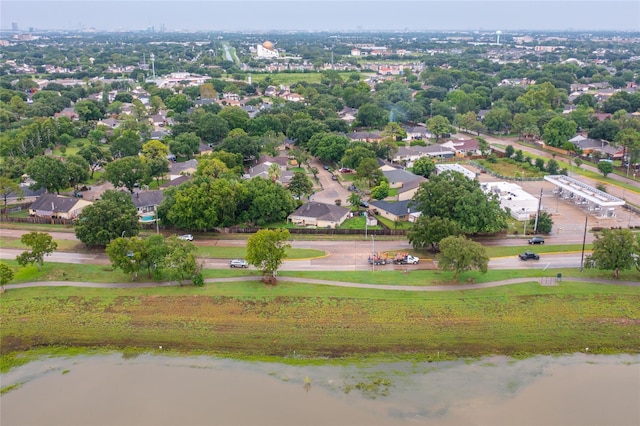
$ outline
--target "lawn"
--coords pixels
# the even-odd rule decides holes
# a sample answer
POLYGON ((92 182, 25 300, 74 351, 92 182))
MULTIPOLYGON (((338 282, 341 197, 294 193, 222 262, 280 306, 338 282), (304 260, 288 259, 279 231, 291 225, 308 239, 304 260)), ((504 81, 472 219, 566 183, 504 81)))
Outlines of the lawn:
POLYGON ((355 216, 355 217, 347 219, 339 226, 339 229, 359 229, 364 230, 365 228, 373 230, 377 230, 382 229, 382 226, 378 225, 365 227, 366 221, 365 217, 361 216, 355 216))
POLYGON ((379 221, 383 223, 388 227, 391 229, 396 230, 394 229, 403 230, 408 230, 412 228, 413 227, 413 223, 407 221, 403 221, 395 222, 381 216, 376 216, 378 220, 379 221))
POLYGON ((0 343, 1 372, 17 363, 17 352, 36 347, 132 348, 144 351, 162 346, 164 351, 259 357, 287 357, 295 352, 298 358, 386 356, 425 359, 503 355, 517 356, 582 351, 588 345, 592 353, 638 353, 640 346, 640 288, 570 282, 566 280, 556 287, 542 287, 534 282, 489 289, 432 293, 343 288, 283 282, 271 287, 256 281, 208 284, 201 286, 113 289, 58 287, 30 288, 7 291, 0 300, 0 315, 3 319, 3 337, 0 343))

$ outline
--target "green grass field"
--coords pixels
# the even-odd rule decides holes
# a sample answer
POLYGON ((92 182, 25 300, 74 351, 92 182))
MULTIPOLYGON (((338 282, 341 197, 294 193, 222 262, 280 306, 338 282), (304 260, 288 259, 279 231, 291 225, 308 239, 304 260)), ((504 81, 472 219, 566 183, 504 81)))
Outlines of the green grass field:
POLYGON ((500 354, 515 356, 583 351, 587 345, 592 353, 637 353, 640 347, 640 288, 573 283, 568 280, 555 287, 542 287, 534 282, 489 289, 432 293, 370 290, 289 283, 267 286, 256 281, 210 284, 201 287, 172 287, 125 289, 106 289, 59 287, 31 288, 7 291, 0 300, 0 314, 3 319, 3 337, 1 341, 2 371, 18 362, 17 352, 39 347, 134 348, 147 351, 160 346, 169 351, 259 357, 288 357, 295 351, 299 357, 346 357, 374 355, 401 356, 424 359, 478 356, 500 354))

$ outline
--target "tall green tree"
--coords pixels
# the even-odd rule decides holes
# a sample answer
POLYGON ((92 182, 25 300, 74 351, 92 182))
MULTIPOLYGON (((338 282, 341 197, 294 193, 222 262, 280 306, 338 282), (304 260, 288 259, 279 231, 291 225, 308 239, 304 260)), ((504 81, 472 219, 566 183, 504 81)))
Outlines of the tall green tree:
POLYGON ((23 192, 22 188, 20 187, 18 183, 6 177, 0 176, 0 195, 3 199, 5 215, 8 217, 8 211, 7 206, 8 202, 8 198, 12 195, 19 199, 22 198, 23 192))
POLYGON ((170 279, 178 281, 181 286, 185 280, 191 279, 194 284, 203 283, 200 271, 202 267, 198 263, 196 246, 191 242, 178 239, 175 235, 166 239, 167 253, 164 260, 164 270, 168 272, 170 279))
POLYGON ((115 186, 113 187, 126 187, 132 194, 136 185, 148 184, 151 180, 148 167, 140 157, 125 157, 114 161, 108 164, 105 169, 105 178, 115 186))
POLYGON ((437 217, 450 219, 458 223, 462 232, 467 234, 499 232, 506 227, 507 214, 500 206, 499 200, 494 196, 483 192, 478 181, 469 179, 459 172, 452 172, 448 171, 431 177, 429 181, 421 184, 413 199, 413 205, 427 217, 437 217))
POLYGON ((4 287, 7 284, 14 278, 14 273, 10 266, 3 262, 0 262, 0 294, 4 293, 5 290, 4 287))
POLYGON ((428 120, 427 127, 432 134, 434 135, 436 144, 442 136, 446 134, 450 134, 453 130, 453 129, 448 118, 440 115, 438 115, 428 120))
POLYGON ((78 155, 85 159, 89 163, 90 177, 92 180, 95 172, 101 168, 108 162, 109 158, 109 153, 105 150, 96 145, 91 144, 91 145, 84 146, 78 151, 78 155))
POLYGON ((436 170, 436 166, 434 161, 428 157, 421 157, 414 161, 412 170, 414 174, 428 178, 436 170))
POLYGON ((30 264, 36 263, 39 271, 44 262, 44 256, 48 256, 56 250, 58 246, 49 233, 31 232, 30 233, 21 235, 21 242, 32 250, 26 251, 17 256, 16 259, 19 264, 23 266, 30 264))
POLYGON ((607 177, 607 175, 613 172, 614 168, 612 163, 608 161, 600 161, 597 166, 598 170, 602 173, 604 177, 607 177))
POLYGON ((87 246, 106 246, 114 239, 125 236, 129 237, 138 235, 140 228, 137 211, 129 194, 113 190, 107 190, 102 194, 101 199, 84 208, 74 223, 74 229, 76 237, 87 246))
POLYGON ((463 236, 450 236, 443 239, 439 242, 440 252, 436 257, 438 263, 438 267, 443 270, 451 270, 455 271, 454 282, 458 280, 459 273, 463 271, 476 269, 486 274, 488 267, 489 258, 483 246, 479 243, 469 240, 463 236))
POLYGON ((613 271, 615 279, 619 279, 620 270, 626 270, 634 267, 639 268, 638 259, 640 255, 640 239, 634 236, 632 232, 628 229, 604 229, 600 235, 596 235, 596 239, 593 243, 593 250, 591 256, 587 257, 586 264, 587 267, 613 271))
POLYGON ((60 159, 48 156, 39 156, 28 162, 25 172, 36 182, 32 185, 32 189, 44 188, 49 192, 59 194, 61 189, 66 189, 69 185, 69 177, 66 166, 60 159))
POLYGON ((366 181, 369 187, 372 187, 376 185, 381 182, 384 176, 382 172, 379 167, 377 160, 370 158, 364 158, 361 162, 357 169, 357 177, 366 181))
POLYGON ((106 252, 110 260, 113 267, 121 269, 123 272, 131 275, 133 280, 137 279, 138 272, 148 265, 147 245, 144 240, 136 236, 124 238, 120 236, 106 245, 106 252))
POLYGON ((87 183, 90 177, 89 172, 89 165, 87 161, 82 157, 78 155, 70 155, 67 159, 65 164, 69 178, 69 183, 76 191, 81 183, 82 184, 87 183))
MULTIPOLYGON (((538 215, 537 228, 537 232, 547 234, 551 232, 554 224, 552 216, 549 212, 541 211, 538 215)), ((535 217, 529 221, 529 225, 530 229, 535 230, 536 222, 535 217)))
POLYGON ((571 138, 575 135, 577 128, 576 123, 561 116, 556 116, 549 121, 544 127, 544 131, 542 137, 546 144, 555 147, 561 147, 571 138))
POLYGON ((247 241, 247 248, 246 261, 250 264, 261 270, 270 283, 275 283, 278 269, 286 256, 286 249, 290 247, 287 241, 290 235, 288 230, 280 228, 275 230, 265 229, 259 231, 250 237, 247 241))
POLYGON ((305 173, 296 171, 294 174, 289 183, 288 188, 290 192, 300 198, 304 195, 304 196, 308 196, 311 194, 313 187, 312 183, 305 173))
POLYGON ((438 248, 438 243, 446 237, 459 235, 461 233, 460 226, 453 220, 447 218, 433 217, 429 217, 420 215, 407 236, 409 241, 416 250, 430 247, 432 252, 436 252, 438 248))

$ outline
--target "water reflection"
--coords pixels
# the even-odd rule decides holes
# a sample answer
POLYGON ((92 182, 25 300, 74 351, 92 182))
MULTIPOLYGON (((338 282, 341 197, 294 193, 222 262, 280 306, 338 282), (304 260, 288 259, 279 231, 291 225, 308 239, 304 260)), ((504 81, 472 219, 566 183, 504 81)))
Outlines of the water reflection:
POLYGON ((143 355, 114 354, 106 356, 41 359, 2 375, 2 388, 21 383, 19 388, 0 397, 2 425, 397 425, 455 425, 478 424, 507 425, 640 425, 640 355, 600 356, 579 354, 561 357, 539 357, 518 361, 501 357, 490 358, 471 362, 391 363, 362 366, 318 366, 300 367, 270 363, 251 363, 205 357, 166 357, 143 355))

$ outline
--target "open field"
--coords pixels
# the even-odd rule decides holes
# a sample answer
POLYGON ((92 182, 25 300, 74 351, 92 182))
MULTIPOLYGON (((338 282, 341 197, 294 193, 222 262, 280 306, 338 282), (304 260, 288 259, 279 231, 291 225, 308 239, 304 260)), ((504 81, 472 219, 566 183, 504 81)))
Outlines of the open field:
POLYGON ((295 353, 302 357, 333 357, 377 355, 381 354, 427 358, 502 354, 520 356, 529 354, 568 353, 589 349, 592 353, 638 352, 640 345, 640 288, 566 282, 554 287, 542 287, 536 283, 517 284, 498 288, 432 293, 356 289, 281 282, 275 286, 266 286, 257 281, 207 284, 203 287, 168 287, 125 289, 107 289, 56 287, 29 288, 7 291, 0 300, 0 315, 3 319, 1 347, 3 366, 12 363, 14 352, 47 346, 129 348, 148 350, 162 346, 163 350, 261 357, 275 356, 288 357, 295 353))

